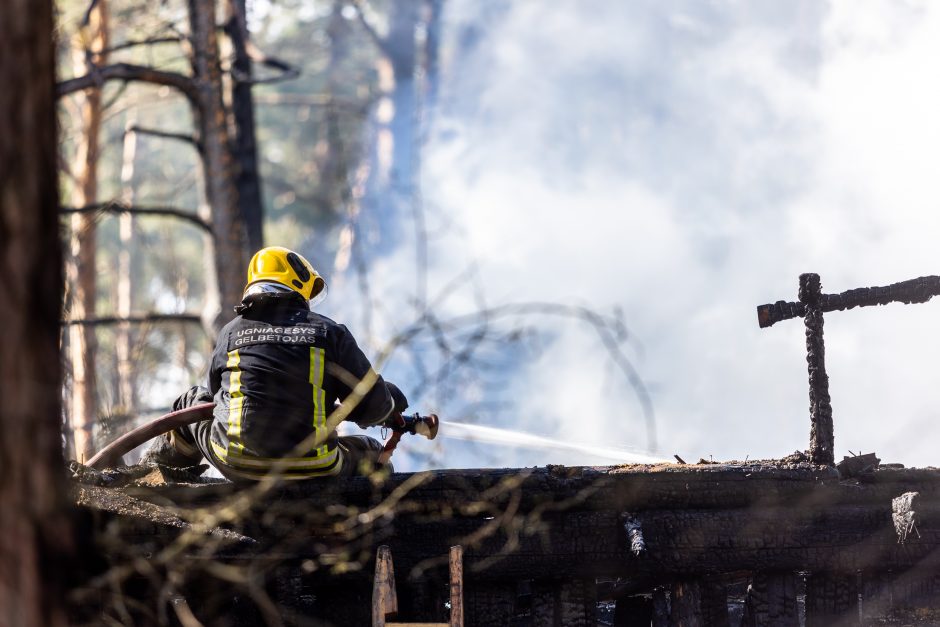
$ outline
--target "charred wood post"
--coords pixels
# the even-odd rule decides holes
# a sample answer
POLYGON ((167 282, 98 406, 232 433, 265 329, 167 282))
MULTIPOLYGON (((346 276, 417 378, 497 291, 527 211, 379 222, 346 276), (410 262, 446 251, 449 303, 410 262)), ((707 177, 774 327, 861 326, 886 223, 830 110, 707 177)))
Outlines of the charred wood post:
POLYGON ((728 596, 726 586, 719 582, 702 579, 699 583, 701 594, 701 605, 702 617, 704 624, 710 627, 730 627, 730 619, 728 609, 728 596))
POLYGON ((614 627, 650 627, 653 616, 653 607, 652 598, 648 596, 631 596, 617 599, 614 614, 614 627))
POLYGON ((558 595, 555 605, 556 625, 562 625, 574 627, 594 627, 597 622, 596 616, 597 608, 596 583, 594 579, 577 578, 565 581, 560 584, 558 591, 558 595))
POLYGON ((823 335, 823 315, 820 305, 821 285, 819 275, 809 273, 800 275, 799 298, 806 308, 804 319, 807 353, 811 423, 810 448, 810 457, 815 464, 834 465, 834 441, 832 411, 829 391, 828 376, 825 369, 825 349, 823 335))
POLYGON ((743 623, 744 627, 798 627, 799 621, 797 602, 797 577, 793 572, 777 573, 761 572, 754 575, 752 582, 748 589, 745 605, 745 615, 743 623))
POLYGON ((876 621, 889 614, 929 616, 940 619, 940 576, 936 569, 915 567, 909 570, 898 572, 888 572, 866 571, 861 574, 861 610, 862 618, 865 623, 876 621))
POLYGON ((464 584, 464 613, 466 624, 483 627, 503 627, 511 623, 514 613, 516 594, 515 584, 504 582, 489 582, 471 578, 464 584))
POLYGON ((811 431, 810 454, 815 463, 830 465, 834 464, 832 413, 824 361, 825 354, 823 339, 823 312, 840 311, 862 306, 884 305, 893 302, 910 303, 923 303, 940 294, 940 276, 926 276, 881 287, 859 288, 846 291, 839 294, 822 294, 819 275, 808 273, 800 275, 799 302, 778 301, 772 304, 765 304, 757 307, 759 327, 765 328, 781 321, 803 316, 805 322, 810 391, 811 431))
POLYGON ((857 574, 815 572, 808 576, 806 582, 806 627, 854 627, 860 624, 859 615, 858 580, 857 574))
POLYGON ((669 604, 669 595, 664 587, 659 587, 653 590, 652 601, 652 627, 670 627, 669 616, 670 611, 669 604))
POLYGON ((555 603, 557 591, 557 585, 553 582, 537 581, 532 583, 531 588, 531 625, 554 625, 555 621, 555 603))
POLYGON ((701 591, 699 582, 695 580, 680 580, 673 583, 671 595, 669 627, 705 627, 706 624, 703 619, 701 609, 701 591))
POLYGON ((596 624, 597 600, 595 579, 573 578, 567 580, 533 582, 531 622, 531 627, 553 627, 557 625, 580 627, 592 627, 596 624))

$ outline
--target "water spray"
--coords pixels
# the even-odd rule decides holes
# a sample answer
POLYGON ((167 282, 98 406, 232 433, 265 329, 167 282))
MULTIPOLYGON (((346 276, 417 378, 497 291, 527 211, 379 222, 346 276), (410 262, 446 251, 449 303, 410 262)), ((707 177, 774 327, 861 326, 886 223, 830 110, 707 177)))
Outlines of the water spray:
POLYGON ((441 420, 442 432, 446 437, 461 440, 537 449, 576 452, 587 454, 621 463, 653 464, 673 461, 653 452, 636 449, 600 446, 551 438, 500 428, 441 420))

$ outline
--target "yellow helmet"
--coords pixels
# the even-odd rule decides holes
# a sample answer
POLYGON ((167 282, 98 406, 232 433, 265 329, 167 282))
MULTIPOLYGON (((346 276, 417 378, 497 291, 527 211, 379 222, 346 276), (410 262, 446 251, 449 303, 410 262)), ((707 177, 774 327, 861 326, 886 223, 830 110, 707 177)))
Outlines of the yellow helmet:
POLYGON ((249 264, 246 289, 256 283, 263 281, 274 282, 287 287, 297 292, 306 300, 310 300, 322 292, 326 285, 324 280, 304 257, 286 248, 277 246, 271 246, 259 250, 252 258, 249 264))

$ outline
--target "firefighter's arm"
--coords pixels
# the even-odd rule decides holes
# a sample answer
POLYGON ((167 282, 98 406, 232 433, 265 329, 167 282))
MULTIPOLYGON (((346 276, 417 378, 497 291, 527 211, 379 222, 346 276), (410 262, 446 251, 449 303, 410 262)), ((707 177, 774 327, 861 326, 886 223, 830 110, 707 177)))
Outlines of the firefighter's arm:
MULTIPOLYGON (((354 422, 362 427, 374 426, 384 424, 395 412, 397 401, 382 377, 374 372, 369 362, 345 326, 339 325, 340 332, 337 338, 335 356, 335 362, 328 364, 327 371, 339 381, 339 397, 342 402, 355 403, 346 420, 354 422), (375 381, 364 392, 361 398, 356 402, 356 396, 351 393, 362 382, 375 381)), ((399 399, 404 399, 404 395, 395 387, 396 393, 399 399)))

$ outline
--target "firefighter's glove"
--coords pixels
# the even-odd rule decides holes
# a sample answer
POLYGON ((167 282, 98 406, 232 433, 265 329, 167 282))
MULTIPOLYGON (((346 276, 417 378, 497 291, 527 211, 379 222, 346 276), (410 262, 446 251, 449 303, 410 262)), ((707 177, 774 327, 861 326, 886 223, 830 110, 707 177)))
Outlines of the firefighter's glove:
POLYGON ((172 409, 176 411, 190 407, 199 404, 213 401, 213 397, 207 388, 200 386, 193 386, 173 402, 172 409))
POLYGON ((403 413, 408 407, 408 402, 406 397, 394 383, 385 382, 386 387, 393 401, 394 405, 393 413, 397 415, 403 413))

